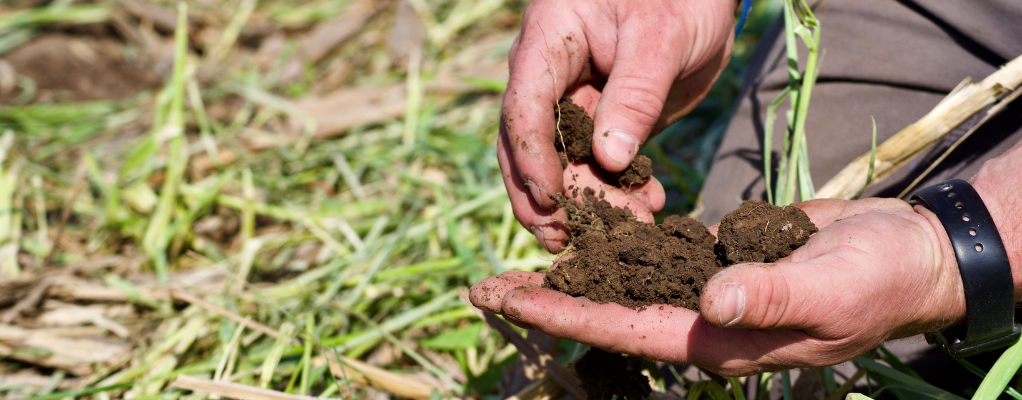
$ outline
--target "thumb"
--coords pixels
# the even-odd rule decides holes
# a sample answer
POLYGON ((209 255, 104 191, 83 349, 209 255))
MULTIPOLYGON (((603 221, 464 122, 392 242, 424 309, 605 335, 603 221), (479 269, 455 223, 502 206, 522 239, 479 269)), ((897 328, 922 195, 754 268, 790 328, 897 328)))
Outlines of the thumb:
POLYGON ((809 327, 816 309, 812 305, 824 302, 817 286, 818 280, 812 277, 817 275, 800 263, 778 263, 776 264, 743 264, 728 268, 713 276, 705 287, 701 296, 700 311, 703 318, 707 323, 719 327, 757 329, 769 329, 780 328, 803 329, 809 327))

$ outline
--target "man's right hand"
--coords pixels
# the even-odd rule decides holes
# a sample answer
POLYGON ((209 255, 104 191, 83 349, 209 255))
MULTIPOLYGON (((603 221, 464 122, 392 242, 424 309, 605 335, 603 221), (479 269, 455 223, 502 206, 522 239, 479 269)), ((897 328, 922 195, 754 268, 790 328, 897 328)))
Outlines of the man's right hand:
POLYGON ((622 190, 600 179, 599 169, 614 172, 625 170, 649 135, 689 112, 703 99, 727 63, 731 55, 735 2, 731 0, 534 0, 525 11, 522 30, 509 54, 510 78, 503 102, 498 157, 515 215, 521 223, 532 231, 547 250, 559 253, 567 243, 568 233, 560 222, 568 216, 549 198, 569 185, 604 190, 611 204, 629 207, 640 220, 652 222, 652 213, 664 207, 664 188, 654 179, 641 186, 622 190), (563 171, 553 143, 556 135, 554 111, 557 101, 567 94, 594 117, 593 154, 598 165, 575 164, 563 171))

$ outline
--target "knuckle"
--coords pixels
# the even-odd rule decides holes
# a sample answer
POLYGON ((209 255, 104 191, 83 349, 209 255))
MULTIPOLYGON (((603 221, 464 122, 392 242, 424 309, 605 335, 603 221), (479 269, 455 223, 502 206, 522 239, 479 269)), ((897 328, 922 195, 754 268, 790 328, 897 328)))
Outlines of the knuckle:
POLYGON ((628 119, 632 122, 644 126, 653 126, 657 121, 663 108, 663 101, 659 96, 643 86, 635 86, 623 88, 628 95, 617 98, 613 104, 618 108, 623 111, 624 117, 628 119))
POLYGON ((754 325, 766 328, 776 327, 785 322, 789 307, 790 294, 789 287, 784 275, 767 270, 762 271, 767 275, 757 280, 756 287, 759 295, 752 298, 766 300, 757 305, 759 320, 751 321, 754 325))

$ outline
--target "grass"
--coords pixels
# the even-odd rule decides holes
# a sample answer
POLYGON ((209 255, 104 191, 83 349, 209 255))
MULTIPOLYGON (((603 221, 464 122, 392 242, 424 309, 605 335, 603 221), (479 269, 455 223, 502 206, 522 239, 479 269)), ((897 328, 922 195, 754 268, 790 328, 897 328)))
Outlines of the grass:
MULTIPOLYGON (((403 118, 381 118, 364 122, 342 137, 253 150, 241 139, 249 133, 289 134, 291 103, 310 94, 331 63, 354 62, 353 73, 341 87, 374 87, 407 81, 400 69, 379 68, 388 55, 385 44, 374 45, 362 60, 342 57, 384 31, 392 14, 388 9, 371 18, 375 24, 318 65, 305 65, 301 75, 311 77, 305 89, 269 83, 240 42, 251 19, 271 17, 291 26, 310 26, 342 16, 347 8, 308 4, 285 11, 279 4, 224 3, 238 12, 222 14, 221 29, 208 48, 198 48, 187 16, 210 12, 201 4, 156 3, 161 11, 177 10, 178 24, 172 42, 175 55, 162 90, 127 100, 14 105, 0 110, 0 129, 7 130, 1 199, 4 210, 3 238, 16 262, 5 264, 4 273, 31 288, 45 275, 69 274, 120 299, 109 305, 71 296, 72 303, 108 310, 118 304, 134 304, 130 314, 110 319, 132 332, 120 357, 96 358, 85 376, 66 375, 48 387, 0 383, 3 398, 46 398, 72 395, 194 397, 192 392, 171 386, 179 374, 244 384, 296 395, 351 394, 359 398, 372 391, 401 393, 399 386, 426 388, 443 396, 495 394, 494 379, 516 352, 456 299, 456 289, 508 268, 535 269, 551 261, 510 214, 493 152, 496 137, 498 94, 471 86, 454 93, 431 93, 428 88, 445 61, 473 45, 476 34, 498 39, 482 50, 497 64, 510 42, 511 26, 490 30, 483 21, 519 15, 523 5, 512 1, 462 9, 453 1, 427 5, 434 18, 418 64, 409 70, 406 87, 420 99, 409 102, 403 118), (344 357, 374 360, 381 370, 349 365, 336 377, 326 365, 344 357), (113 264, 74 272, 67 268, 113 257, 113 264), (203 67, 225 64, 214 79, 203 77, 203 67), (229 106, 234 112, 218 118, 211 109, 229 106), (212 167, 196 170, 198 160, 207 159, 212 167), (167 296, 166 286, 189 294, 167 296), (35 186, 13 184, 35 176, 35 186)), ((3 38, 57 22, 90 26, 107 23, 111 2, 83 8, 24 7, 3 18, 3 38)), ((12 358, 5 352, 2 373, 47 377, 60 368, 29 355, 12 358)), ((74 349, 19 346, 19 351, 64 354, 74 349)), ((32 326, 32 313, 16 317, 17 326, 32 326)), ((493 79, 467 71, 465 76, 487 85, 493 79)), ((90 337, 120 340, 101 330, 90 337)), ((307 124, 300 132, 316 131, 307 124)))

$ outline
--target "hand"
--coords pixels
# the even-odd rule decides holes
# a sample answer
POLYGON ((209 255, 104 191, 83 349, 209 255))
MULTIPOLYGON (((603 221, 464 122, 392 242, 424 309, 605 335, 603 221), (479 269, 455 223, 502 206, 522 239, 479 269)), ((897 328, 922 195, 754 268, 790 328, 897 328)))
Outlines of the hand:
POLYGON ((868 199, 859 201, 819 200, 798 204, 821 229, 806 245, 774 264, 743 264, 726 269, 710 279, 701 297, 700 312, 666 306, 652 306, 640 312, 615 304, 600 304, 539 287, 544 274, 515 271, 489 278, 472 287, 471 300, 479 308, 503 315, 515 323, 612 351, 677 363, 691 363, 723 375, 740 376, 761 371, 836 364, 863 353, 885 341, 950 326, 965 315, 964 295, 951 244, 938 220, 923 207, 912 208, 902 200, 868 199))
MULTIPOLYGON (((521 33, 513 45, 509 56, 510 76, 503 103, 498 156, 515 215, 522 224, 533 231, 548 250, 559 253, 567 242, 567 231, 558 223, 567 217, 548 196, 562 192, 567 186, 600 181, 594 167, 617 173, 626 168, 652 131, 660 129, 692 110, 705 96, 729 60, 733 41, 734 0, 656 0, 652 1, 612 0, 535 0, 526 9, 521 33), (577 176, 562 172, 554 144, 555 127, 554 110, 556 102, 566 94, 595 117, 594 155, 598 165, 579 169, 577 176)), ((647 219, 664 205, 663 187, 653 178, 648 184, 624 191, 609 185, 603 190, 616 193, 611 202, 633 193, 640 201, 632 203, 633 214, 647 219)))

